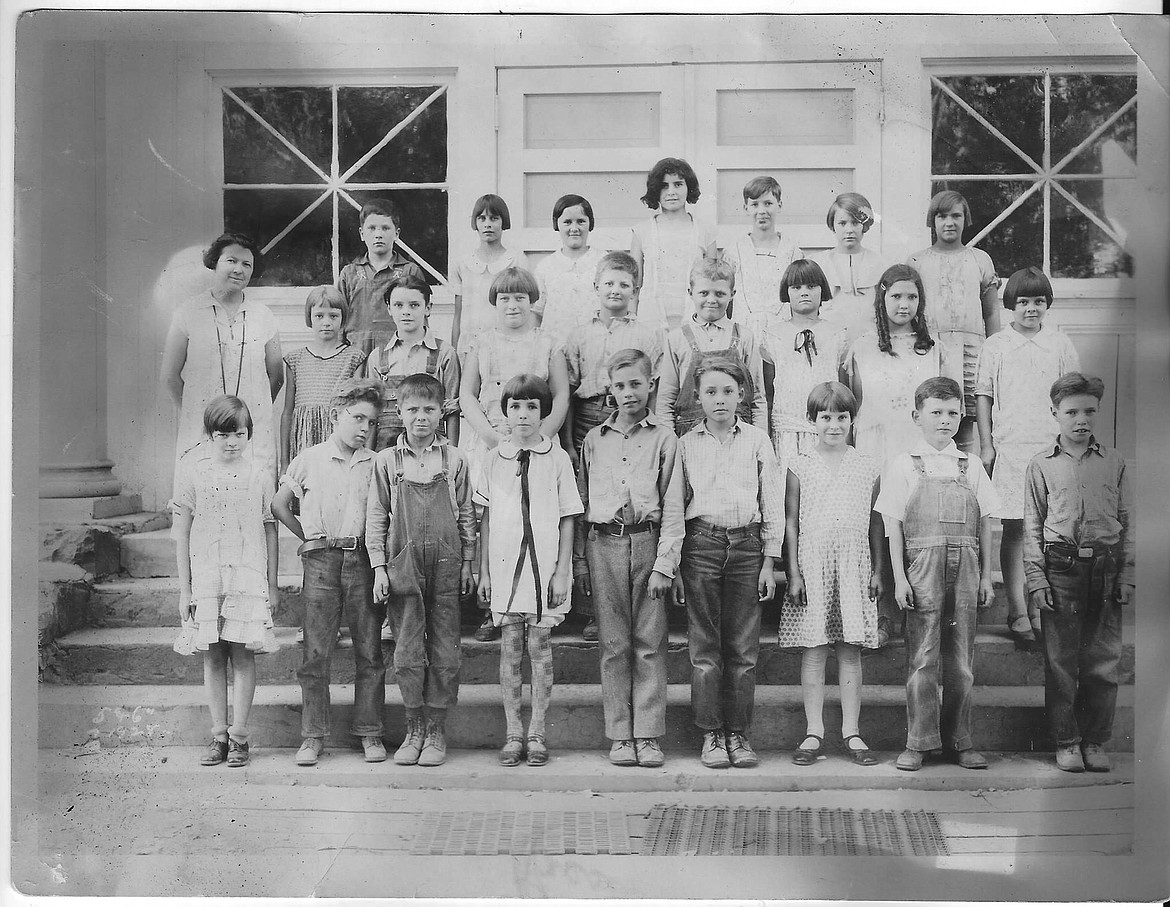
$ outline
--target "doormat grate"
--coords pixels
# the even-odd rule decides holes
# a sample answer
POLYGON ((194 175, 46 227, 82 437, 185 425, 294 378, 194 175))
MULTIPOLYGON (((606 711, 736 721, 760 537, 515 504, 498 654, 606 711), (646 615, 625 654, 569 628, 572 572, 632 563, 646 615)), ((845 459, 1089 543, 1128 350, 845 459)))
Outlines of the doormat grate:
POLYGON ((412 845, 411 855, 501 855, 632 854, 625 813, 619 812, 575 812, 545 811, 529 812, 495 811, 463 812, 446 811, 423 814, 420 828, 412 845))
POLYGON ((863 856, 948 856, 947 844, 934 812, 919 810, 861 810, 818 808, 683 807, 658 805, 652 809, 640 853, 652 856, 709 855, 808 856, 858 855, 863 856))

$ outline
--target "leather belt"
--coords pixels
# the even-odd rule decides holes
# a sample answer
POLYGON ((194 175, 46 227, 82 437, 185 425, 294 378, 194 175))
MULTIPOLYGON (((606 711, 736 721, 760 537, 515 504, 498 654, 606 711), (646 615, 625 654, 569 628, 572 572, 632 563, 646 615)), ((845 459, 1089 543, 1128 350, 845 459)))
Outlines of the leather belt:
POLYGON ((761 524, 757 522, 738 527, 725 527, 714 524, 700 518, 693 518, 686 521, 688 531, 693 529, 711 535, 724 535, 729 538, 758 537, 761 529, 761 524))
POLYGON ((339 549, 349 551, 355 550, 363 545, 363 537, 357 536, 350 537, 318 538, 306 540, 300 545, 297 551, 298 555, 315 550, 326 549, 339 549))
POLYGON ((1045 552, 1051 551, 1060 555, 1080 560, 1092 560, 1098 557, 1114 554, 1113 546, 1104 546, 1097 548, 1090 546, 1075 547, 1059 543, 1047 543, 1044 547, 1045 552))
POLYGON ((659 525, 655 522, 648 520, 631 524, 620 523, 615 521, 606 523, 591 523, 592 528, 601 533, 616 537, 651 531, 659 525))

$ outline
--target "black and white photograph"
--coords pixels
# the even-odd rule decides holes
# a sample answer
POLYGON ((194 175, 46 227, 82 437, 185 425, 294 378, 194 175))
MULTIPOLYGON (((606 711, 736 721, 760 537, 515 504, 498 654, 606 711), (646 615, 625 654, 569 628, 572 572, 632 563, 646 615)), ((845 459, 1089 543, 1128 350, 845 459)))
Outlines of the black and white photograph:
POLYGON ((930 12, 688 11, 311 9, 3 8, 4 221, 12 223, 6 371, 10 371, 8 898, 427 899, 1158 903, 1170 896, 1170 720, 1166 425, 1170 423, 1170 18, 1157 12, 988 13, 935 5, 930 12))

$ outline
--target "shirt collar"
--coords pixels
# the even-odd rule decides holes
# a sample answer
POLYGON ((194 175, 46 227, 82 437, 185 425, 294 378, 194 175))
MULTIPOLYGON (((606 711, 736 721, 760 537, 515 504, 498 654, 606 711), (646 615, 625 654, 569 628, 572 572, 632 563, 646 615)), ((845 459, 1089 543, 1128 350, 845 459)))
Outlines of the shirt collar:
POLYGON ((726 314, 715 322, 709 322, 699 321, 697 314, 691 314, 691 320, 694 325, 704 330, 709 330, 717 328, 724 330, 730 329, 731 323, 730 319, 726 314))
POLYGON ((933 455, 946 456, 958 459, 966 459, 968 454, 958 449, 953 439, 947 446, 940 450, 935 448, 923 439, 918 441, 909 452, 913 455, 918 456, 928 456, 933 455))
MULTIPOLYGON (((643 428, 650 428, 661 424, 653 412, 648 410, 646 416, 630 428, 630 434, 634 429, 643 428)), ((621 430, 616 427, 617 413, 612 413, 601 425, 601 430, 603 434, 607 431, 615 431, 621 433, 621 430)))
POLYGON ((600 310, 596 310, 592 318, 592 322, 600 324, 604 327, 611 327, 615 324, 631 324, 635 319, 635 315, 628 313, 623 316, 614 316, 611 318, 610 325, 606 326, 602 320, 600 310))
MULTIPOLYGON (((390 258, 384 268, 375 269, 375 273, 379 273, 381 270, 398 268, 405 262, 400 257, 397 249, 393 250, 390 258)), ((376 268, 369 258, 368 249, 356 259, 356 263, 372 269, 376 268)))
MULTIPOLYGON (((365 447, 361 447, 354 450, 349 459, 351 465, 361 462, 374 456, 374 452, 365 447)), ((328 442, 328 452, 331 459, 343 462, 347 459, 334 441, 330 438, 328 442)))
MULTIPOLYGON (((705 418, 696 423, 692 431, 696 431, 714 438, 714 434, 709 430, 706 424, 705 418)), ((730 435, 735 435, 741 432, 742 421, 737 417, 730 431, 730 435)))
MULTIPOLYGON (((1072 452, 1064 449, 1060 442, 1060 436, 1058 435, 1051 451, 1046 457, 1051 458, 1057 456, 1063 453, 1069 456, 1075 456, 1072 452)), ((1101 444, 1095 437, 1095 435, 1091 435, 1088 447, 1085 453, 1095 453, 1100 456, 1104 456, 1104 451, 1101 444)))
MULTIPOLYGON (((406 433, 404 432, 399 436, 395 446, 406 453, 416 457, 418 456, 408 443, 406 439, 406 433)), ((423 453, 438 449, 447 444, 449 442, 436 432, 432 443, 423 449, 423 453)))
MULTIPOLYGON (((438 348, 438 344, 437 340, 430 329, 424 330, 423 339, 414 345, 420 344, 429 349, 433 350, 438 348)), ((383 350, 389 352, 398 346, 405 345, 401 338, 396 330, 394 334, 383 350)))
POLYGON ((1001 331, 1010 337, 1009 345, 1014 349, 1033 344, 1045 350, 1052 350, 1055 346, 1055 330, 1042 327, 1037 334, 1030 336, 1025 336, 1014 329, 1010 323, 1001 331))
MULTIPOLYGON (((516 459, 521 449, 513 442, 509 439, 505 439, 500 442, 496 449, 502 458, 510 460, 516 459)), ((534 447, 524 449, 528 449, 535 454, 546 454, 550 452, 552 448, 552 441, 548 438, 542 436, 540 442, 534 447)))

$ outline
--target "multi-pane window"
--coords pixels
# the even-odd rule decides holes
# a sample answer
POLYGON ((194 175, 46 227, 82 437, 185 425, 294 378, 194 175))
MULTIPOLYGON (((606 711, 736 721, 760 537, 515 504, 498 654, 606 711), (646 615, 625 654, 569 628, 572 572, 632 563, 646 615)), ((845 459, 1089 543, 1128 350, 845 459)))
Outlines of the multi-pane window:
POLYGON ((1136 76, 1130 75, 1042 72, 1027 74, 932 77, 932 192, 947 188, 961 192, 970 202, 973 222, 964 239, 988 252, 1001 276, 1030 265, 1040 266, 1054 278, 1092 278, 1133 276, 1133 262, 1127 250, 1128 231, 1136 199, 1136 76))
POLYGON ((224 226, 251 234, 265 251, 266 270, 256 284, 272 286, 307 286, 334 282, 342 266, 365 251, 358 233, 358 211, 372 197, 390 198, 399 213, 400 251, 423 266, 439 282, 448 271, 447 124, 446 85, 229 87, 223 88, 224 226))

